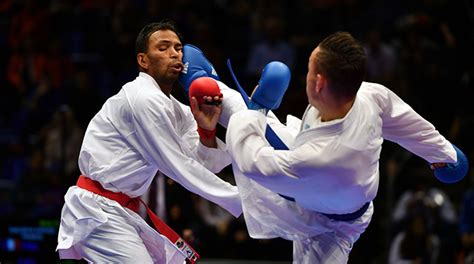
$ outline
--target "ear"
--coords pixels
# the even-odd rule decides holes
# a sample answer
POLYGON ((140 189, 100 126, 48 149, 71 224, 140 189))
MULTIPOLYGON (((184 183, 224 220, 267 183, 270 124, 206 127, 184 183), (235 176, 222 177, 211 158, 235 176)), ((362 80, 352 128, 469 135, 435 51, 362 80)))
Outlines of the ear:
POLYGON ((316 77, 316 84, 315 91, 318 93, 320 93, 325 86, 326 80, 323 75, 319 74, 317 74, 316 77))
POLYGON ((147 55, 144 53, 138 53, 137 56, 137 62, 141 68, 142 68, 146 70, 148 69, 149 64, 147 55))

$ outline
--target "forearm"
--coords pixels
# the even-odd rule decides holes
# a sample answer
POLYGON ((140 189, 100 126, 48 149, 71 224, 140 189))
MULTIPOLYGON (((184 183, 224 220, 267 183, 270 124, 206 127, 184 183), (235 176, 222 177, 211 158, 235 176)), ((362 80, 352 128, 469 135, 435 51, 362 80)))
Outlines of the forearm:
POLYGON ((222 141, 217 138, 215 138, 216 147, 209 147, 203 144, 198 144, 197 151, 197 155, 196 155, 198 162, 209 170, 215 173, 220 172, 224 168, 231 164, 232 160, 229 154, 226 150, 226 145, 222 141))
POLYGON ((200 138, 200 142, 205 146, 209 148, 217 148, 217 142, 215 138, 215 137, 212 139, 206 139, 200 138))
POLYGON ((229 125, 226 136, 227 148, 233 159, 234 164, 245 174, 252 177, 263 177, 272 176, 273 179, 278 176, 286 176, 287 169, 280 156, 276 152, 268 143, 265 138, 265 130, 266 126, 265 117, 255 111, 243 111, 232 116, 229 125))
POLYGON ((450 142, 443 137, 435 127, 394 94, 390 92, 387 96, 389 98, 386 103, 381 107, 385 108, 385 112, 382 116, 383 122, 383 137, 388 140, 395 142, 399 144, 406 149, 431 163, 444 162, 448 163, 452 162, 456 162, 456 153, 450 142))

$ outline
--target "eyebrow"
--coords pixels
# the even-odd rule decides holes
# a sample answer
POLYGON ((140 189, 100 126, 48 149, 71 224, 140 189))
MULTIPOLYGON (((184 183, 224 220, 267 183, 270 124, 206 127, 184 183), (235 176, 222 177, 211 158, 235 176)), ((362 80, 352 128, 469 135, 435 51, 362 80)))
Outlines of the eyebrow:
POLYGON ((182 43, 180 42, 175 42, 175 44, 173 41, 169 40, 160 40, 156 43, 159 45, 166 44, 173 44, 173 43, 176 45, 182 45, 182 43))
POLYGON ((159 40, 158 43, 170 43, 173 41, 167 40, 159 40))

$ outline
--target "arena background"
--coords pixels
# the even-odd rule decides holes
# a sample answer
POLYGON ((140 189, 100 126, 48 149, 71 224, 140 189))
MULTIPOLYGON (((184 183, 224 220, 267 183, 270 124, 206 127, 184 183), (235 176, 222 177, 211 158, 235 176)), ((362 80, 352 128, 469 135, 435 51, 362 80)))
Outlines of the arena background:
MULTIPOLYGON (((473 133, 474 31, 473 0, 411 0, 389 1, 367 0, 257 0, 163 1, 141 0, 63 0, 1 0, 0 8, 0 263, 57 263, 58 257, 55 248, 60 211, 67 188, 75 182, 78 176, 77 157, 83 134, 89 121, 106 99, 117 92, 125 82, 132 80, 137 74, 134 52, 134 40, 140 28, 148 22, 169 18, 175 20, 186 42, 194 44, 201 48, 216 68, 223 81, 233 86, 225 61, 229 58, 241 83, 249 92, 257 82, 263 65, 272 60, 280 60, 288 64, 293 72, 290 87, 277 114, 283 121, 288 113, 300 117, 306 107, 305 78, 309 54, 322 38, 338 30, 348 30, 363 43, 369 56, 369 73, 366 80, 384 84, 399 95, 469 156, 472 165, 473 150, 472 137, 473 133)), ((463 241, 460 226, 465 223, 474 233, 474 220, 460 217, 474 214, 473 200, 464 201, 464 197, 474 185, 472 173, 458 184, 445 185, 437 181, 424 161, 390 142, 385 142, 380 165, 380 187, 375 203, 375 212, 371 225, 354 247, 348 263, 388 263, 388 257, 394 236, 411 226, 410 221, 416 214, 424 219, 423 231, 440 239, 438 263, 463 263, 473 251, 473 245, 463 241), (471 211, 462 210, 466 204, 471 211)), ((186 191, 170 180, 165 180, 166 220, 172 228, 189 238, 206 263, 291 263, 291 242, 280 239, 256 240, 249 238, 242 218, 234 219, 215 206, 186 191)), ((411 245, 414 257, 423 262, 435 251, 414 240, 411 245)), ((232 181, 232 171, 228 168, 220 174, 232 181)), ((184 93, 177 87, 175 97, 182 98, 184 93)), ((226 132, 220 129, 219 136, 226 132)))

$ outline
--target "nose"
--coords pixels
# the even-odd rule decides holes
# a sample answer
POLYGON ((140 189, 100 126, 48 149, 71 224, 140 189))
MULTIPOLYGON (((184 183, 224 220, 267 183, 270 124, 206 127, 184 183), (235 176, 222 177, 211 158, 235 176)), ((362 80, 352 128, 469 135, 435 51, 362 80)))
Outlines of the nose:
POLYGON ((180 53, 181 55, 181 51, 176 49, 177 48, 171 48, 170 51, 171 49, 170 54, 171 52, 170 56, 173 58, 175 58, 179 57, 180 53))

